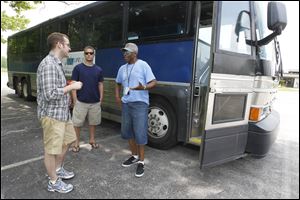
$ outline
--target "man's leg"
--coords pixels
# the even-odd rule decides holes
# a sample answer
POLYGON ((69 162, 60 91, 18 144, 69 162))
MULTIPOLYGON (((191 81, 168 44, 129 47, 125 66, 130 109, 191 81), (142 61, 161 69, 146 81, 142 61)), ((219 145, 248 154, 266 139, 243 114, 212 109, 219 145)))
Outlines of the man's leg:
POLYGON ((67 123, 65 123, 65 129, 63 141, 62 145, 62 149, 60 154, 56 156, 56 161, 55 159, 56 165, 56 172, 59 177, 63 179, 69 179, 74 177, 76 175, 71 171, 69 171, 64 168, 64 163, 65 157, 70 145, 76 140, 76 135, 73 124, 69 122, 67 123))
POLYGON ((122 138, 128 140, 129 147, 131 151, 132 156, 128 159, 122 163, 123 168, 124 167, 128 167, 132 165, 133 164, 137 163, 138 159, 138 152, 136 143, 133 135, 132 120, 130 113, 130 105, 128 104, 122 103, 122 123, 121 128, 122 138))
MULTIPOLYGON (((65 123, 53 119, 47 118, 43 118, 42 122, 44 141, 45 154, 44 162, 47 172, 47 173, 51 180, 48 183, 47 189, 52 192, 56 191, 62 193, 67 193, 73 190, 73 185, 64 183, 61 179, 65 179, 74 177, 74 173, 67 173, 63 170, 57 171, 56 169, 58 165, 62 165, 65 155, 67 147, 63 147, 63 137, 64 137, 63 133, 65 130, 65 123), (61 153, 60 156, 56 154, 61 153)), ((73 141, 75 141, 75 130, 73 136, 73 141)))
POLYGON ((135 175, 137 177, 142 177, 144 174, 144 163, 145 165, 144 160, 144 145, 137 145, 138 147, 139 160, 137 164, 137 167, 135 175))
POLYGON ((138 149, 139 160, 142 161, 144 161, 144 145, 137 145, 138 149))
POLYGON ((44 158, 44 162, 47 172, 48 175, 53 182, 58 178, 56 172, 56 164, 55 157, 57 156, 49 154, 48 155, 45 151, 44 158))
POLYGON ((60 131, 65 129, 64 128, 64 124, 58 121, 48 117, 46 117, 41 119, 41 124, 43 128, 43 132, 44 150, 44 162, 47 172, 47 173, 53 183, 57 178, 58 178, 56 172, 56 157, 59 152, 60 154, 60 149, 58 149, 56 144, 60 143, 62 140, 62 135, 60 131))
POLYGON ((95 133, 96 125, 102 124, 101 123, 101 105, 99 101, 98 103, 90 104, 90 106, 88 112, 89 130, 90 137, 89 142, 92 146, 92 148, 97 148, 100 146, 96 143, 95 138, 95 133))
POLYGON ((75 129, 76 135, 76 140, 74 144, 73 151, 73 152, 77 152, 79 151, 80 133, 81 128, 84 124, 85 120, 86 117, 88 112, 88 108, 87 105, 77 100, 77 101, 73 109, 73 117, 72 115, 73 128, 75 129))
POLYGON ((129 139, 128 141, 129 145, 132 155, 138 155, 137 145, 134 139, 129 139))
POLYGON ((136 104, 135 102, 133 109, 132 108, 133 124, 133 130, 135 135, 134 138, 134 144, 136 145, 137 151, 139 158, 140 161, 144 161, 144 147, 146 143, 147 145, 148 139, 148 105, 145 103, 141 102, 137 102, 136 104))
POLYGON ((93 125, 89 125, 89 132, 90 136, 89 143, 91 144, 96 143, 95 140, 95 127, 97 126, 93 125))
POLYGON ((56 166, 55 165, 56 169, 55 167, 56 170, 60 168, 60 166, 61 168, 64 161, 66 153, 68 149, 69 145, 63 145, 62 149, 62 153, 56 156, 55 158, 55 162, 56 166))
POLYGON ((80 138, 80 127, 75 127, 74 125, 74 127, 76 134, 76 140, 74 146, 77 147, 79 146, 80 138))
POLYGON ((135 175, 137 177, 142 177, 144 174, 144 147, 146 143, 147 145, 148 140, 147 136, 148 128, 148 105, 145 103, 141 102, 137 102, 134 107, 133 110, 133 120, 134 122, 133 127, 135 135, 135 141, 137 145, 139 160, 137 164, 137 167, 135 175))
POLYGON ((124 162, 122 164, 123 167, 128 167, 132 165, 133 164, 137 163, 139 160, 138 155, 138 151, 136 143, 134 139, 129 139, 128 142, 129 143, 129 147, 131 151, 132 156, 124 162))

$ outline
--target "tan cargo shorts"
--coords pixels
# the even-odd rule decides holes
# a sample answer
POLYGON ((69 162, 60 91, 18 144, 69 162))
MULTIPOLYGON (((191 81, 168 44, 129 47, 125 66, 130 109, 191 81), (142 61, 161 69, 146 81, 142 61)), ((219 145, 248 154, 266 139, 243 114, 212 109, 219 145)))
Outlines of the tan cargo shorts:
POLYGON ((75 127, 82 127, 84 124, 86 117, 87 115, 88 117, 89 126, 90 125, 97 125, 101 124, 101 104, 100 102, 96 103, 84 103, 77 100, 75 105, 73 109, 73 114, 72 118, 73 124, 75 127))
POLYGON ((44 117, 41 119, 41 123, 43 130, 43 134, 44 148, 46 153, 48 154, 52 154, 56 155, 62 153, 62 149, 64 145, 68 145, 72 143, 76 140, 76 134, 73 125, 71 121, 67 122, 58 121, 58 120, 48 117, 44 117))

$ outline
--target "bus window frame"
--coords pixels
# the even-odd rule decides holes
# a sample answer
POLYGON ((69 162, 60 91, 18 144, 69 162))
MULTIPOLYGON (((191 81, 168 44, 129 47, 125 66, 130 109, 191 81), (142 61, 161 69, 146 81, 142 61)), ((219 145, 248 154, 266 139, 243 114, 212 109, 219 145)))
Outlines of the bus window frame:
MULTIPOLYGON (((220 40, 221 19, 222 1, 216 3, 219 5, 217 7, 218 11, 216 12, 221 13, 217 15, 217 20, 216 33, 215 52, 221 54, 229 55, 232 56, 236 56, 244 58, 253 58, 254 55, 255 57, 255 50, 253 46, 249 45, 251 50, 249 51, 252 53, 248 54, 236 52, 231 51, 222 49, 219 48, 220 40)), ((251 29, 250 32, 252 42, 255 34, 253 33, 254 27, 255 29, 253 22, 255 20, 252 20, 254 16, 253 15, 253 9, 252 4, 249 0, 248 3, 249 3, 250 19, 250 27, 251 29)))
POLYGON ((129 3, 128 1, 125 7, 126 7, 126 18, 124 22, 126 29, 124 41, 129 42, 133 42, 137 44, 143 43, 144 44, 150 44, 164 41, 165 42, 169 42, 178 40, 182 41, 187 40, 193 40, 195 36, 191 34, 192 22, 192 15, 193 11, 192 6, 193 1, 187 1, 186 4, 185 16, 185 20, 184 24, 185 30, 183 34, 165 35, 155 36, 151 36, 143 38, 134 39, 130 40, 128 39, 129 15, 129 3))

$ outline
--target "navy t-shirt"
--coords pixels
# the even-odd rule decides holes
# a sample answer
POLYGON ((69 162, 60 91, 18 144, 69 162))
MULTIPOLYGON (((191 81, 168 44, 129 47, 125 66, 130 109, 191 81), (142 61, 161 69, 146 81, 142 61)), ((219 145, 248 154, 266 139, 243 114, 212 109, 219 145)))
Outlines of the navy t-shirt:
POLYGON ((100 95, 98 86, 99 82, 103 82, 103 76, 101 67, 98 66, 94 64, 93 66, 87 66, 83 63, 82 63, 75 66, 72 73, 72 80, 79 81, 83 83, 81 90, 77 90, 77 98, 80 102, 89 103, 96 103, 100 101, 100 95))

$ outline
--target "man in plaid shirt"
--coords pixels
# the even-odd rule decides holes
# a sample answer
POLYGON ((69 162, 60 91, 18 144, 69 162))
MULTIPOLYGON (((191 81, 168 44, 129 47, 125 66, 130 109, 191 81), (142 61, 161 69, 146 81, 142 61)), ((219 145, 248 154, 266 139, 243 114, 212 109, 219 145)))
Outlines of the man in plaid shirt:
POLYGON ((68 146, 76 140, 76 134, 72 124, 69 109, 69 105, 70 97, 69 92, 72 90, 78 90, 82 88, 82 83, 78 81, 75 81, 68 85, 67 84, 61 60, 65 57, 68 57, 70 49, 69 37, 64 34, 55 32, 48 36, 47 42, 51 50, 47 56, 42 60, 37 70, 37 101, 38 105, 37 109, 37 113, 43 129, 43 137, 45 154, 44 158, 44 162, 49 178, 48 187, 48 191, 64 193, 67 193, 73 190, 73 185, 64 183, 61 179, 69 179, 74 177, 74 173, 63 168, 63 164, 66 152, 67 152, 68 146))

